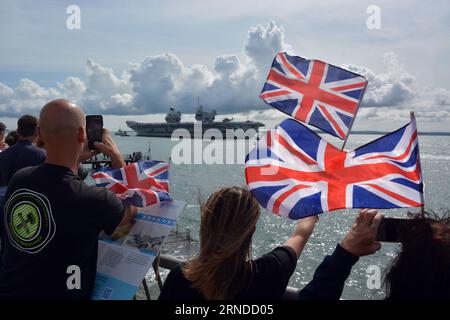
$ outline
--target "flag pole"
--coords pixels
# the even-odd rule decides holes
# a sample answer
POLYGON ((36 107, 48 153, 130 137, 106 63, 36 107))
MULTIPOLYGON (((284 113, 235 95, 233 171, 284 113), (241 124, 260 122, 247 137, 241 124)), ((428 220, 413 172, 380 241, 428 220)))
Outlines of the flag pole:
MULTIPOLYGON (((416 141, 418 141, 417 145, 418 149, 418 163, 421 175, 422 175, 421 161, 420 157, 419 140, 416 141)), ((425 214, 425 206, 423 194, 422 193, 422 197, 423 203, 420 208, 420 212, 421 216, 424 216, 425 214)), ((415 115, 414 111, 410 111, 410 119, 411 121, 415 121, 415 115)), ((422 179, 423 180, 423 176, 422 179)), ((423 183, 423 181, 421 182, 423 183)))
POLYGON ((355 113, 353 118, 352 119, 349 127, 349 131, 348 132, 341 148, 341 151, 343 151, 347 142, 352 128, 358 112, 364 96, 367 86, 368 85, 366 85, 363 90, 361 94, 361 98, 358 104, 358 106, 355 113))

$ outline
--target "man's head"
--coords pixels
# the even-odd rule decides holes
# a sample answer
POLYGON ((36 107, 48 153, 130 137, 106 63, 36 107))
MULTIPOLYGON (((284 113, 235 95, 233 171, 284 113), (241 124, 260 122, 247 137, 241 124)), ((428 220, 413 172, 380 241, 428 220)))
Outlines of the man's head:
POLYGON ((21 139, 25 139, 30 140, 34 142, 37 138, 37 134, 36 129, 38 124, 38 120, 36 117, 29 115, 25 115, 20 118, 19 119, 17 125, 17 132, 20 138, 21 139))
POLYGON ((39 121, 39 126, 38 130, 39 138, 45 146, 48 155, 76 157, 83 151, 86 140, 85 123, 85 115, 82 109, 73 102, 62 99, 57 99, 49 102, 41 109, 39 121))

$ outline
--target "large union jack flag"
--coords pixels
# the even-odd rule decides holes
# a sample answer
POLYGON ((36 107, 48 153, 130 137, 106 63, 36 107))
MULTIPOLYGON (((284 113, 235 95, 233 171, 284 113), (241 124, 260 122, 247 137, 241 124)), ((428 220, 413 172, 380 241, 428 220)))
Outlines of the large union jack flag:
POLYGON ((293 119, 286 119, 275 129, 268 131, 247 156, 245 174, 249 188, 261 205, 277 214, 295 219, 338 209, 351 208, 384 208, 415 207, 423 205, 423 186, 419 158, 419 151, 416 124, 414 119, 407 125, 397 130, 352 151, 342 151, 327 142, 305 126, 293 119))
POLYGON ((92 174, 92 178, 94 179, 97 186, 106 188, 115 193, 121 198, 131 205, 141 207, 145 207, 162 201, 171 200, 169 193, 168 182, 168 170, 169 166, 167 163, 159 161, 140 161, 128 165, 119 169, 104 168, 92 174))
POLYGON ((334 136, 345 139, 348 134, 367 85, 367 80, 362 76, 318 60, 309 60, 296 56, 291 56, 286 53, 279 53, 274 59, 265 84, 260 95, 265 102, 300 121, 310 124, 334 136))

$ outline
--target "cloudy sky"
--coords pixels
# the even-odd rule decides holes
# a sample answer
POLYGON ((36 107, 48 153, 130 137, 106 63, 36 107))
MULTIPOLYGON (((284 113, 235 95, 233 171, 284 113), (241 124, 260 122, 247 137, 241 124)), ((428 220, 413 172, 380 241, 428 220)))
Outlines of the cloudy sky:
MULTIPOLYGON (((450 4, 445 0, 426 1, 304 0, 268 1, 264 0, 190 1, 19 1, 0 0, 0 119, 13 128, 17 116, 26 113, 36 114, 45 102, 56 97, 65 97, 78 101, 88 113, 100 113, 106 116, 106 124, 111 128, 125 127, 125 120, 132 119, 148 121, 161 121, 167 109, 173 106, 185 113, 191 113, 196 109, 197 99, 223 116, 235 113, 234 118, 261 120, 272 126, 285 116, 260 102, 258 96, 274 54, 280 51, 329 62, 362 74, 368 78, 369 86, 355 124, 355 130, 391 130, 407 121, 410 109, 416 111, 420 129, 450 131, 450 4), (81 30, 69 30, 66 26, 67 6, 77 4, 81 10, 81 30), (368 5, 377 5, 381 11, 381 30, 369 30, 366 25, 368 5)), ((187 114, 184 121, 193 118, 187 114)))

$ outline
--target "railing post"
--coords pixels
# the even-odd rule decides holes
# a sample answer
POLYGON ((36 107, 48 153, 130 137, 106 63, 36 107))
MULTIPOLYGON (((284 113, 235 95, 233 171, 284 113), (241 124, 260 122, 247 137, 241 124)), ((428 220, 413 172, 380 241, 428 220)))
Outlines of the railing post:
POLYGON ((151 300, 151 298, 149 290, 145 277, 144 278, 142 281, 142 283, 144 290, 147 300, 151 300))

